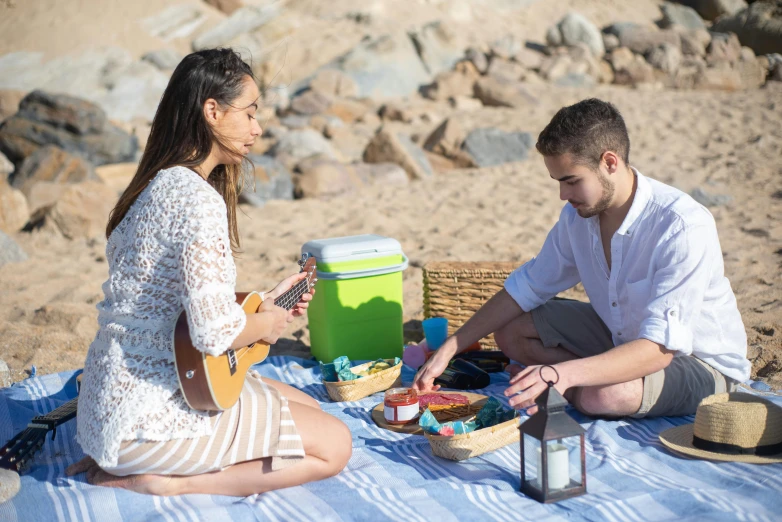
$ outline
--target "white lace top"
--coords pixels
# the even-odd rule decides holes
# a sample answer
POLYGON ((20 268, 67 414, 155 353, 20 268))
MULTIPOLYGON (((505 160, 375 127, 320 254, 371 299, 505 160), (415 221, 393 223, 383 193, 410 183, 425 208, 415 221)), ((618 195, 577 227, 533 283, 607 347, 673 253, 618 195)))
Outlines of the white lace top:
POLYGON ((109 238, 106 249, 109 277, 102 287, 106 298, 97 305, 99 329, 86 358, 77 415, 77 439, 84 451, 100 465, 110 467, 116 465, 120 443, 125 440, 143 439, 157 441, 211 435, 210 413, 190 409, 182 396, 175 371, 172 345, 174 326, 181 312, 186 309, 191 337, 196 348, 211 355, 219 355, 227 349, 245 326, 246 315, 235 301, 236 270, 230 247, 226 207, 222 197, 197 173, 185 167, 173 167, 159 172, 137 199, 109 238))

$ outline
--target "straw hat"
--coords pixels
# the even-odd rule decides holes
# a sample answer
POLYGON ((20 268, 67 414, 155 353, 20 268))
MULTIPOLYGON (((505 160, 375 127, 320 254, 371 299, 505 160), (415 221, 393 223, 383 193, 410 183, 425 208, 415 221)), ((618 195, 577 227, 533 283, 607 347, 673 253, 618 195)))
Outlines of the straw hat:
POLYGON ((659 435, 661 442, 669 448, 683 454, 698 458, 714 460, 764 464, 769 463, 782 463, 782 408, 767 400, 747 393, 723 393, 710 396, 702 400, 697 409, 694 424, 689 424, 669 429, 659 435))

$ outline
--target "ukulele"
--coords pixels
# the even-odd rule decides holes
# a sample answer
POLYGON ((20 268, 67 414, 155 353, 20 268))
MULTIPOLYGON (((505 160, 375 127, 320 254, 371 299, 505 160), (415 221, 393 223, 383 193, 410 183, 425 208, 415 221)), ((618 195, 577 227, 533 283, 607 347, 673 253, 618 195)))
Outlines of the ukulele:
MULTIPOLYGON (((212 356, 200 351, 193 346, 190 336, 186 312, 182 312, 177 321, 174 332, 173 346, 175 366, 180 388, 187 403, 192 408, 198 410, 225 410, 234 405, 240 396, 246 374, 251 366, 266 359, 270 350, 270 345, 260 340, 242 348, 230 349, 218 356, 212 356)), ((302 272, 307 272, 307 276, 274 300, 274 304, 288 310, 292 309, 299 301, 302 295, 310 291, 316 281, 316 259, 308 254, 303 254, 299 264, 302 272)), ((236 293, 236 300, 247 314, 257 313, 262 303, 261 295, 257 292, 236 293)))
MULTIPOLYGON (((44 443, 48 432, 52 430, 52 441, 56 437, 56 427, 76 417, 78 397, 75 397, 46 415, 34 417, 29 423, 26 429, 19 433, 0 449, 0 468, 15 471, 20 474, 27 470, 35 453, 41 449, 44 443)), ((77 379, 77 392, 81 379, 81 374, 77 379)))

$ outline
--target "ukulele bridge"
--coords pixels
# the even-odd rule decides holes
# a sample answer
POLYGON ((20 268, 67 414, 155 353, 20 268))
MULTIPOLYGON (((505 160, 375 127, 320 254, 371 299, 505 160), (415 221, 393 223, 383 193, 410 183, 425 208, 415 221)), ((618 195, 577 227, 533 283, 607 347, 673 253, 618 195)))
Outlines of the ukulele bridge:
POLYGON ((231 376, 235 374, 237 370, 237 361, 235 351, 232 349, 227 349, 226 354, 228 361, 231 376))

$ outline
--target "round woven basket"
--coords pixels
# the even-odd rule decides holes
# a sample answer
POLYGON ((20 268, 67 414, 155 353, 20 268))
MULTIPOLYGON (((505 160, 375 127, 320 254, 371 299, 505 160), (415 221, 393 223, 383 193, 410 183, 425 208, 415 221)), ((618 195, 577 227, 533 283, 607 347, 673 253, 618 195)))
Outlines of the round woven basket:
POLYGON ((491 427, 464 434, 451 436, 441 436, 428 433, 424 433, 430 443, 433 455, 456 461, 462 461, 500 448, 520 440, 519 425, 518 417, 491 427))
MULTIPOLYGON (((375 393, 379 391, 384 391, 392 387, 397 387, 401 386, 401 375, 402 363, 400 360, 399 364, 371 375, 350 381, 336 382, 331 382, 323 381, 329 396, 335 402, 357 401, 375 393)), ((356 374, 368 368, 373 362, 369 362, 351 368, 351 371, 356 374)), ((394 359, 385 359, 390 364, 394 363, 394 359)))

